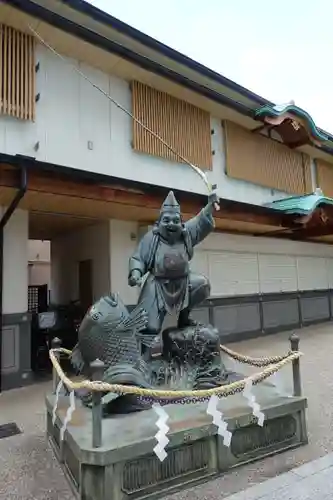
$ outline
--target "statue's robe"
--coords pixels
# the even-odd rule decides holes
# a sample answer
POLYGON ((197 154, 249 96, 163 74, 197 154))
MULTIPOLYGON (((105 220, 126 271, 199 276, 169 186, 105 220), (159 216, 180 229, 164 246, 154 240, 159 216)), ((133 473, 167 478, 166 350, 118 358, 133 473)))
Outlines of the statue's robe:
POLYGON ((190 272, 189 263, 193 257, 194 247, 201 242, 214 230, 215 224, 210 209, 205 207, 200 213, 184 224, 182 233, 178 241, 171 243, 161 237, 158 224, 143 237, 129 262, 129 275, 135 270, 140 271, 142 276, 148 274, 140 293, 139 302, 148 313, 148 325, 147 330, 153 333, 159 333, 166 313, 170 314, 174 312, 178 313, 187 308, 191 309, 208 296, 209 292, 209 283, 207 278, 190 272))

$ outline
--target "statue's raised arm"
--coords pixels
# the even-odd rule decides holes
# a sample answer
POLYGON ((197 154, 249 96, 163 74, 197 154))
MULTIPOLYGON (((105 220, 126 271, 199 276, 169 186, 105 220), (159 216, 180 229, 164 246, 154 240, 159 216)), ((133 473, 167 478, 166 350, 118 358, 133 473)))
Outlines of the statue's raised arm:
POLYGON ((214 204, 219 201, 218 197, 216 193, 212 193, 208 198, 208 202, 206 206, 194 217, 187 221, 184 225, 190 237, 192 246, 194 247, 205 239, 215 228, 215 223, 213 215, 214 211, 214 204))

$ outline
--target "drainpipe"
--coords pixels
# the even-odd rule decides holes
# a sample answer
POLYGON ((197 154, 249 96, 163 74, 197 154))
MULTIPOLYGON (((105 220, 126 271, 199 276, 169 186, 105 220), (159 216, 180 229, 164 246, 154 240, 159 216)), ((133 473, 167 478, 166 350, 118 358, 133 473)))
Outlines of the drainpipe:
POLYGON ((4 237, 4 229, 26 192, 27 188, 27 170, 25 166, 21 166, 20 169, 21 178, 20 179, 20 186, 18 191, 14 198, 10 204, 7 208, 0 221, 0 394, 2 389, 2 375, 1 377, 2 369, 2 337, 3 315, 3 273, 4 261, 3 257, 4 237))

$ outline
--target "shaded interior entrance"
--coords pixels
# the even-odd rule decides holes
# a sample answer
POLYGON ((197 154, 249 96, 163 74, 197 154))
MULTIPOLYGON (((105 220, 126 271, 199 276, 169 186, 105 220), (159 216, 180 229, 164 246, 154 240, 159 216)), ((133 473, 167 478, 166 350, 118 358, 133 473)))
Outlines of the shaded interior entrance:
MULTIPOLYGON (((28 174, 27 187, 22 198, 16 206, 5 236, 5 254, 4 265, 6 277, 3 283, 3 320, 0 339, 0 390, 5 390, 27 384, 32 378, 31 366, 35 372, 49 370, 47 349, 50 339, 55 336, 60 337, 66 347, 73 347, 77 337, 75 327, 79 325, 88 303, 96 298, 110 292, 110 220, 155 220, 160 202, 156 201, 156 208, 147 208, 142 205, 148 201, 142 191, 129 191, 123 188, 97 184, 96 180, 82 180, 55 172, 44 172, 33 165, 28 174), (47 296, 47 304, 33 312, 28 309, 28 277, 29 273, 27 244, 28 240, 51 241, 51 278, 47 296), (87 273, 88 264, 78 264, 92 259, 91 276, 87 273), (49 312, 55 312, 58 319, 51 321, 49 312)), ((8 165, 0 165, 0 207, 8 207, 16 197, 20 186, 20 168, 14 168, 8 165)))
POLYGON ((76 215, 69 215, 61 213, 50 213, 31 211, 29 215, 29 239, 40 245, 47 240, 50 242, 50 283, 40 283, 33 285, 29 285, 29 311, 31 315, 31 368, 35 374, 49 373, 51 368, 48 356, 48 350, 54 337, 60 338, 64 347, 72 349, 77 339, 77 329, 86 311, 91 305, 98 294, 109 289, 108 260, 109 256, 108 237, 109 221, 76 215), (99 270, 99 266, 104 266, 103 276, 99 270), (31 301, 33 294, 35 300, 31 301))

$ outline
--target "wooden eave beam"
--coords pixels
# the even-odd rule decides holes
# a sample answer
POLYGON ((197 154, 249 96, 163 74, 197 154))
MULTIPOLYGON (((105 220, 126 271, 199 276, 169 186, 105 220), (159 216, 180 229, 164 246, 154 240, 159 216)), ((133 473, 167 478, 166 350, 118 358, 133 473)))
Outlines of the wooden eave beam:
MULTIPOLYGON (((31 191, 73 197, 98 201, 102 201, 116 203, 126 206, 142 207, 159 210, 164 197, 160 192, 156 194, 148 193, 135 189, 131 190, 121 185, 118 186, 93 183, 87 181, 67 179, 47 174, 33 169, 29 171, 28 192, 31 191)), ((284 215, 261 207, 255 207, 242 203, 222 199, 221 204, 220 211, 215 213, 215 217, 221 219, 225 219, 278 227, 284 227, 282 223, 284 215)), ((2 165, 0 168, 0 186, 16 188, 17 184, 17 173, 14 169, 2 165)), ((191 195, 182 194, 179 200, 184 213, 193 214, 197 213, 202 207, 199 202, 190 198, 191 195)))
POLYGON ((291 239, 303 240, 311 238, 321 237, 322 236, 333 235, 333 225, 332 223, 324 226, 318 226, 310 228, 305 228, 295 232, 287 236, 291 239))

